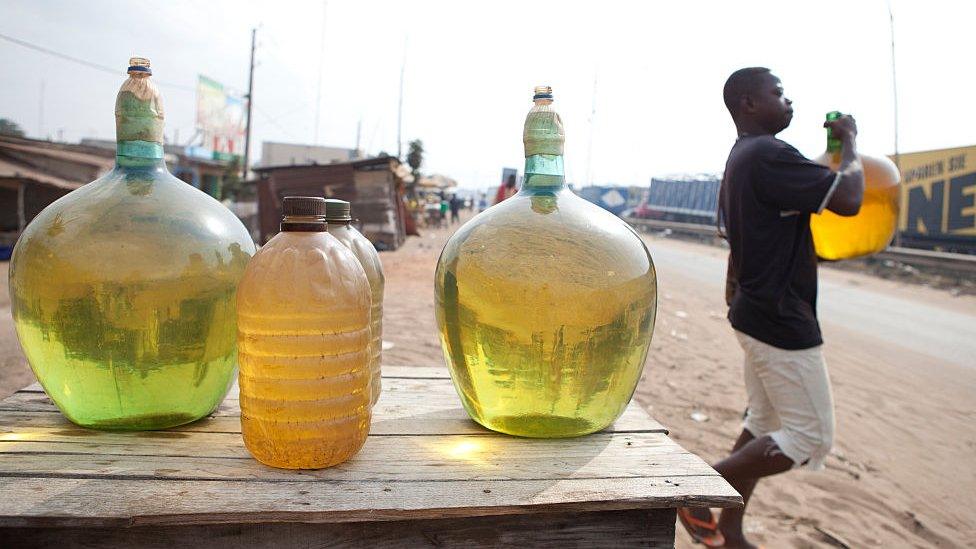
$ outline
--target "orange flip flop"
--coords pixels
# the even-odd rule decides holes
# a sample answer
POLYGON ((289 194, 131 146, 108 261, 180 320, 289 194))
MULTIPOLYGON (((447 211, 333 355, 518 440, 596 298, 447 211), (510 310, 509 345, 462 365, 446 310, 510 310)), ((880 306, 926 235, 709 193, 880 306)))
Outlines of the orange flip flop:
POLYGON ((725 542, 724 536, 718 530, 718 525, 715 518, 709 510, 710 520, 707 522, 693 516, 689 508, 678 508, 677 513, 679 520, 691 537, 695 543, 701 544, 711 548, 718 548, 724 546, 725 542))

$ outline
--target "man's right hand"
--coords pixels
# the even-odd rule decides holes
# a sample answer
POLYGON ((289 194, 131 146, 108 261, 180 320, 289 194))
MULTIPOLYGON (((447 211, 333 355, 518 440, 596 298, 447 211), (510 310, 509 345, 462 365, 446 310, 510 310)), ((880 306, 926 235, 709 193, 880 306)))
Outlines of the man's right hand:
POLYGON ((853 116, 849 115, 842 115, 839 119, 824 122, 824 127, 832 130, 834 138, 843 141, 852 141, 856 138, 857 132, 856 122, 853 116))
POLYGON ((855 139, 857 134, 856 122, 851 115, 843 115, 838 119, 825 122, 824 126, 830 128, 833 133, 833 137, 841 141, 841 160, 838 168, 839 176, 838 184, 832 196, 826 206, 830 211, 842 216, 852 216, 858 213, 863 202, 864 186, 864 179, 863 168, 857 156, 855 139))

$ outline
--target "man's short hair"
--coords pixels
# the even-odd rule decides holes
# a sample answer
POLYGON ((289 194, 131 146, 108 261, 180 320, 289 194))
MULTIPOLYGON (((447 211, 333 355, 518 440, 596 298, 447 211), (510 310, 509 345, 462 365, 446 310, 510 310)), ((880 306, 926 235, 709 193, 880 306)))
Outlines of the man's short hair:
POLYGON ((758 87, 762 82, 762 76, 771 72, 770 69, 763 67, 749 67, 737 70, 730 75, 725 84, 723 90, 723 97, 726 106, 733 117, 737 115, 741 98, 743 96, 756 92, 758 87))

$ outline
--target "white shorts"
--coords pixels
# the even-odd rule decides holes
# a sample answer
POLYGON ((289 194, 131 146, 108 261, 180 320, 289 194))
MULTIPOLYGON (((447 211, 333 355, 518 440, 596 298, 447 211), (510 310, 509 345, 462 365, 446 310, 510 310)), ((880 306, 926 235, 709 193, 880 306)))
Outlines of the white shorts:
POLYGON ((834 432, 834 409, 830 384, 821 346, 800 350, 785 350, 769 345, 739 331, 734 331, 745 354, 744 367, 745 386, 748 398, 748 406, 743 427, 758 438, 768 434, 784 454, 795 463, 794 467, 803 466, 815 470, 823 469, 824 460, 832 447, 834 432))

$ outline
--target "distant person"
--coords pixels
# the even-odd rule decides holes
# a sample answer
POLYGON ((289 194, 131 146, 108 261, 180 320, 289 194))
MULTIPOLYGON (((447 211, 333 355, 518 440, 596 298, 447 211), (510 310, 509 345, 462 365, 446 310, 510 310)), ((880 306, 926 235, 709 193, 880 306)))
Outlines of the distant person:
MULTIPOLYGON (((779 80, 767 68, 738 69, 725 82, 723 97, 739 134, 728 158, 718 201, 730 248, 726 294, 728 317, 744 353, 744 377, 748 403, 743 428, 730 455, 713 466, 742 496, 746 505, 759 479, 802 466, 821 470, 834 438, 834 408, 816 311, 817 265, 810 227, 810 215, 827 209, 841 216, 855 216, 861 205, 864 189, 863 171, 855 153, 856 123, 849 115, 825 124, 842 143, 842 160, 837 173, 804 157, 793 147, 774 136, 789 126, 794 111, 779 80)), ((756 547, 745 538, 742 527, 745 506, 723 510, 717 521, 709 509, 679 508, 679 519, 695 540, 711 547, 756 547)))
POLYGON ((509 175, 505 182, 499 186, 495 199, 495 204, 498 204, 514 195, 517 192, 515 175, 509 175))
POLYGON ((487 209, 487 194, 483 192, 479 194, 478 205, 478 211, 481 212, 487 209))
POLYGON ((450 209, 450 205, 446 197, 442 195, 440 203, 440 219, 439 226, 446 226, 448 219, 448 213, 450 209))
POLYGON ((454 194, 450 199, 449 204, 451 215, 451 224, 460 222, 460 218, 459 215, 460 209, 463 204, 463 199, 454 194))

